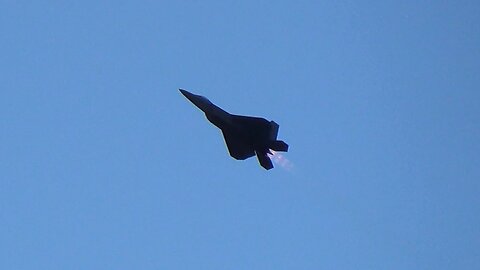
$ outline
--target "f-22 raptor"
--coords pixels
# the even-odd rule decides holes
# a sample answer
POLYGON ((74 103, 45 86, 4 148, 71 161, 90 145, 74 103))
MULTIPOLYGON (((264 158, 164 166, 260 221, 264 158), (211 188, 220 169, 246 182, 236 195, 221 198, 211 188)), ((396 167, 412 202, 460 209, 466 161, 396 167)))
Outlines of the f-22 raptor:
POLYGON ((243 160, 256 155, 261 166, 267 170, 272 169, 273 165, 271 159, 267 154, 272 154, 271 150, 286 152, 288 151, 288 145, 283 141, 277 139, 279 125, 273 121, 269 121, 263 118, 237 115, 231 114, 218 107, 206 98, 202 96, 193 94, 183 89, 178 89, 184 96, 205 113, 207 119, 222 131, 230 155, 237 160, 243 160))

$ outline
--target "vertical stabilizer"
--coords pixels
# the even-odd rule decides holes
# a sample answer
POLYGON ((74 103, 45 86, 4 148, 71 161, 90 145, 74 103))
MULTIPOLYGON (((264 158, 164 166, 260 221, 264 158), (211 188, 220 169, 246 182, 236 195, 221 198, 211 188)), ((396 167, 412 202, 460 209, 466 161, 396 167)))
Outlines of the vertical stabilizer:
POLYGON ((279 126, 276 122, 272 121, 270 121, 270 130, 269 139, 272 140, 276 140, 279 128, 279 126))
POLYGON ((270 149, 277 151, 286 152, 288 152, 288 148, 289 146, 285 142, 280 140, 276 140, 270 145, 270 149))

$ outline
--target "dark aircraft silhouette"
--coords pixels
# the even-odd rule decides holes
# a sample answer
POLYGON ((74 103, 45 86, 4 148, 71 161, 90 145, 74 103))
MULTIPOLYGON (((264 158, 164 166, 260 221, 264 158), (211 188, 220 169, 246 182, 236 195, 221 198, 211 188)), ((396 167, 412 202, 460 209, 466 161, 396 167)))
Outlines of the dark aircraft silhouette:
POLYGON ((270 157, 266 154, 272 154, 271 150, 286 152, 288 151, 288 144, 282 141, 276 139, 279 127, 279 125, 273 121, 269 121, 263 118, 237 115, 231 114, 223 110, 211 102, 206 98, 202 96, 193 94, 183 89, 179 89, 181 93, 195 105, 205 113, 207 119, 216 126, 221 129, 228 149, 231 156, 238 160, 244 160, 256 154, 259 162, 261 166, 268 170, 274 168, 270 157))

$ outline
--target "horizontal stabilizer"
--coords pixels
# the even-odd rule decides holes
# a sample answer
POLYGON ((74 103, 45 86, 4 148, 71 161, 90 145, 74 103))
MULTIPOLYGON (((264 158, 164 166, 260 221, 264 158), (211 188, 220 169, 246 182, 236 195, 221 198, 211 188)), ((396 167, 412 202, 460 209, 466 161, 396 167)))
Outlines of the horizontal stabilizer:
POLYGON ((272 169, 274 167, 271 160, 267 155, 266 153, 261 154, 263 153, 256 152, 258 160, 261 166, 268 170, 272 169))
POLYGON ((284 141, 278 140, 276 141, 275 141, 271 144, 270 149, 277 151, 286 152, 288 151, 288 147, 290 147, 284 141))

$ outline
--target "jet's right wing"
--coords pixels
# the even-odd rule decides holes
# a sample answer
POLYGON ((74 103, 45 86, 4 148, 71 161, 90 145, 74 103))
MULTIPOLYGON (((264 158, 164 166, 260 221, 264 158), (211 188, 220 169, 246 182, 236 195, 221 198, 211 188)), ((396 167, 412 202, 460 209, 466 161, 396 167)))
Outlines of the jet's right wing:
POLYGON ((255 152, 252 146, 243 142, 243 141, 237 138, 236 136, 225 130, 222 130, 227 147, 231 156, 236 159, 239 160, 243 160, 247 158, 251 157, 255 155, 255 152))

